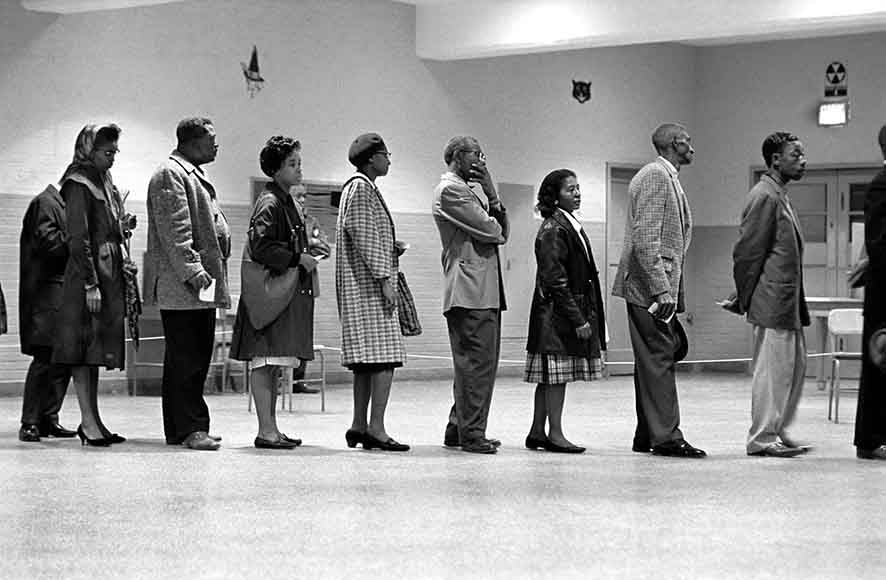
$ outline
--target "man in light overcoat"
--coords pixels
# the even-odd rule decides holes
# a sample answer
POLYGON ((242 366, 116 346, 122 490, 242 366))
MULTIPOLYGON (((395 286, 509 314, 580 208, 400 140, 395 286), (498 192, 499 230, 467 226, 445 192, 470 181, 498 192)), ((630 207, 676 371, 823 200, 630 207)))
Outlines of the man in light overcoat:
POLYGON ((214 127, 208 118, 186 118, 177 127, 178 146, 154 173, 148 186, 147 209, 149 223, 145 291, 147 302, 157 302, 160 309, 165 340, 162 386, 162 404, 166 442, 172 445, 181 444, 196 450, 216 450, 220 438, 209 435, 209 411, 203 396, 203 387, 208 371, 215 342, 216 309, 231 307, 226 271, 231 245, 228 223, 218 204, 215 189, 200 166, 214 160, 218 149, 214 127), (201 297, 200 292, 214 285, 214 294, 209 297, 201 297))
POLYGON ((632 449, 636 452, 652 452, 658 455, 694 458, 706 456, 705 452, 686 442, 679 427, 680 419, 675 376, 676 355, 683 345, 676 315, 685 311, 684 264, 691 237, 691 216, 687 199, 679 179, 679 168, 692 162, 694 154, 689 134, 683 125, 669 123, 658 126, 651 138, 659 157, 639 170, 629 184, 629 206, 622 252, 611 293, 626 300, 631 341, 634 355, 634 376, 637 422, 632 449))

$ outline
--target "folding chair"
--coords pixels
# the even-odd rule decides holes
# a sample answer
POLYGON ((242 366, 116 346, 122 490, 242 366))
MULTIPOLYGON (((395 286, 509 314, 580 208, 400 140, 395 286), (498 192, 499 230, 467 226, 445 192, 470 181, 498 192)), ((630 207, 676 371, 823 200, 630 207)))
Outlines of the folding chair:
POLYGON ((862 361, 862 352, 843 350, 845 340, 852 337, 861 337, 863 325, 862 309, 835 309, 829 312, 828 321, 828 334, 832 359, 828 405, 828 419, 831 420, 833 406, 833 423, 839 423, 839 403, 841 390, 840 367, 842 361, 862 361))

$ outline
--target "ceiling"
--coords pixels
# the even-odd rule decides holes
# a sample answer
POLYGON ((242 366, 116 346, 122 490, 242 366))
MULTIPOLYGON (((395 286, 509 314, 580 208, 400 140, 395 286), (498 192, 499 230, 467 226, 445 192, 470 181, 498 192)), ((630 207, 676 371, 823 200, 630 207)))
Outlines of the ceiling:
MULTIPOLYGON (((395 0, 399 3, 415 5, 416 14, 416 53, 420 58, 450 60, 596 47, 665 42, 676 42, 693 45, 727 44, 787 38, 826 36, 886 30, 886 2, 880 0, 687 0, 395 0)), ((21 0, 21 5, 30 10, 65 14, 101 10, 115 10, 187 0, 21 0)))

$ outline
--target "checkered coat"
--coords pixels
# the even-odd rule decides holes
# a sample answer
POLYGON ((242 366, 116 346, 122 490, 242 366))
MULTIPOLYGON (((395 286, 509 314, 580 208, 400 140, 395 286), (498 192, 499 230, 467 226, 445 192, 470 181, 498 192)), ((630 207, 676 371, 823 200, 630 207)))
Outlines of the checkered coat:
POLYGON ((629 205, 621 257, 613 285, 612 294, 623 298, 629 303, 644 307, 650 306, 661 293, 668 292, 677 300, 677 312, 685 312, 685 300, 683 269, 691 235, 691 213, 676 173, 661 157, 645 166, 634 176, 629 185, 629 205))
POLYGON ((342 193, 337 223, 335 251, 336 295, 342 332, 341 343, 341 363, 346 366, 355 363, 392 363, 405 361, 405 350, 401 334, 397 310, 386 311, 379 281, 388 277, 395 285, 398 273, 398 258, 395 251, 395 229, 390 213, 377 187, 365 176, 359 173, 346 186, 342 193))

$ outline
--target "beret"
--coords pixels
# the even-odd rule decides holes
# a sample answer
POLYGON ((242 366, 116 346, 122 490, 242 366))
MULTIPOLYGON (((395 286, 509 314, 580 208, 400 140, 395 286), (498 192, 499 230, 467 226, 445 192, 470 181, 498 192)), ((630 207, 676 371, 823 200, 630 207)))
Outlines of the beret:
POLYGON ((358 168, 362 165, 374 154, 381 151, 387 151, 387 147, 379 134, 375 133, 366 133, 357 137, 350 146, 348 152, 348 158, 351 164, 358 168))

